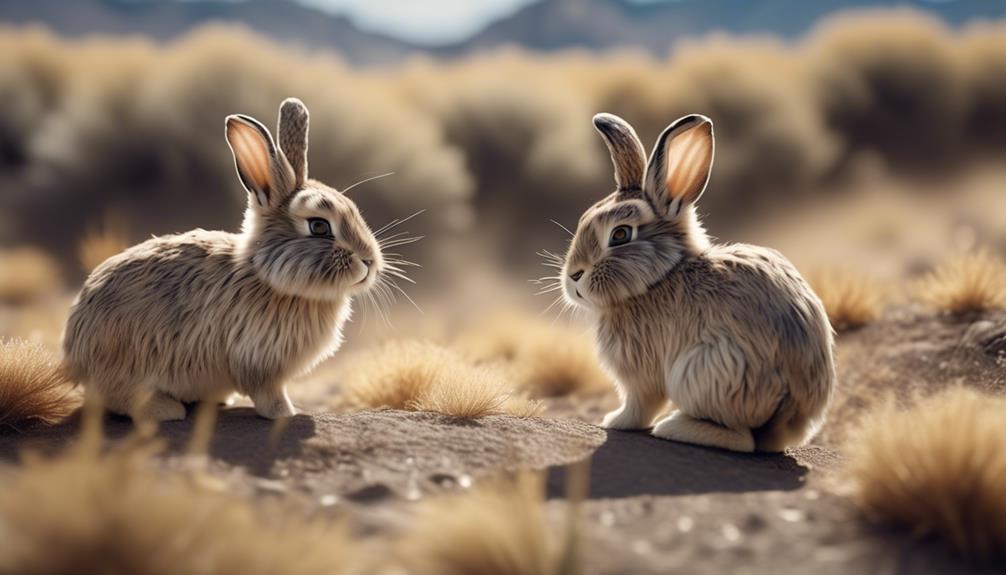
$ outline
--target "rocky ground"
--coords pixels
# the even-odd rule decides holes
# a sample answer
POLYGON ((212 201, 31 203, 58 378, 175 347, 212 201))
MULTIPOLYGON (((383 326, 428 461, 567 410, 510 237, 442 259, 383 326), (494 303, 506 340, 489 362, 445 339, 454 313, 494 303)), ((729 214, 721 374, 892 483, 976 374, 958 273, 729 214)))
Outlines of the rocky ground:
MULTIPOLYGON (((901 398, 960 384, 1006 394, 1006 313, 966 319, 940 318, 904 309, 890 311, 881 322, 839 337, 838 353, 840 384, 830 421, 811 444, 784 455, 744 455, 666 442, 639 432, 607 432, 594 425, 613 403, 614 397, 550 400, 545 416, 526 420, 501 415, 463 422, 435 414, 392 411, 331 413, 320 399, 298 406, 304 411, 279 430, 242 405, 221 411, 205 464, 213 478, 256 497, 297 497, 319 513, 351 516, 360 533, 374 537, 408 516, 412 502, 442 491, 459 490, 506 470, 527 469, 548 470, 549 516, 558 524, 564 517, 564 465, 590 458, 590 493, 582 509, 585 525, 584 561, 589 573, 927 573, 1004 572, 1006 566, 973 567, 957 561, 938 542, 923 540, 865 522, 841 493, 842 443, 863 411, 890 396, 901 398)), ((32 446, 50 449, 72 440, 78 423, 0 436, 0 458, 14 464, 21 449, 32 446)), ((193 417, 186 421, 163 425, 159 432, 168 442, 166 465, 191 465, 191 459, 180 456, 193 432, 193 417)), ((108 418, 105 427, 112 438, 121 438, 132 429, 128 420, 108 418)))

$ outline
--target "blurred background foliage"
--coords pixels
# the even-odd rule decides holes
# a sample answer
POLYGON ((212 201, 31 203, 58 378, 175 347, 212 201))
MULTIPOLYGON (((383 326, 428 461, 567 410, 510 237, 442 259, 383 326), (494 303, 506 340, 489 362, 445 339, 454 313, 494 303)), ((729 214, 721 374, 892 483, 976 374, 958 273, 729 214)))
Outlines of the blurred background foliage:
MULTIPOLYGON (((115 233, 132 241, 194 227, 238 229, 244 201, 223 136, 223 118, 232 112, 253 115, 272 127, 279 102, 288 95, 302 98, 312 111, 310 166, 312 176, 338 188, 387 171, 395 174, 369 183, 351 192, 373 227, 425 208, 412 229, 428 237, 409 254, 426 267, 423 285, 442 294, 487 273, 510 278, 511 288, 536 275, 537 249, 562 249, 566 234, 550 222, 552 218, 572 228, 585 207, 614 189, 609 158, 589 119, 597 111, 615 112, 633 122, 647 147, 670 121, 686 113, 702 112, 716 123, 717 159, 710 187, 701 205, 712 233, 726 239, 755 239, 740 230, 778 228, 784 214, 826 214, 834 197, 892 188, 912 194, 954 196, 960 178, 1000 161, 1006 151, 1006 23, 985 22, 957 27, 915 9, 837 12, 798 38, 714 33, 683 39, 666 58, 644 50, 569 50, 542 52, 511 46, 447 57, 414 56, 384 67, 349 64, 336 52, 289 45, 239 26, 210 24, 164 42, 136 36, 65 38, 35 26, 0 27, 0 246, 42 248, 60 260, 71 283, 93 264, 78 265, 90 232, 114 215, 115 233)), ((854 224, 847 219, 829 242, 862 227, 882 236, 883 223, 854 224)), ((884 215, 875 203, 866 202, 857 222, 884 215)))

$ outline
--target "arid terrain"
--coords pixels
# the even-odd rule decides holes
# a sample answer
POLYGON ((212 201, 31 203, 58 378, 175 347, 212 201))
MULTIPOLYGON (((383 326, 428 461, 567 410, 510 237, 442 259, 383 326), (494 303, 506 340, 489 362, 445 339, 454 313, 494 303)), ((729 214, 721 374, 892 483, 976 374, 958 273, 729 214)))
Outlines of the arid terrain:
MULTIPOLYGON (((1001 572, 1002 566, 968 566, 937 542, 871 523, 849 502, 843 472, 843 443, 863 412, 892 394, 904 401, 957 383, 1006 396, 1006 312, 993 312, 964 319, 938 316, 917 308, 892 308, 870 326, 841 334, 837 348, 840 382, 831 416, 819 435, 808 445, 782 455, 743 455, 662 441, 641 432, 606 431, 596 426, 601 415, 616 403, 613 394, 546 399, 544 414, 528 418, 494 415, 463 421, 439 414, 394 410, 332 411, 340 392, 340 381, 314 378, 294 390, 300 413, 278 430, 240 403, 220 410, 206 455, 187 454, 198 416, 193 412, 187 421, 162 425, 157 435, 168 441, 157 465, 198 474, 213 488, 233 490, 253 500, 288 499, 309 514, 348 519, 354 533, 377 544, 411 520, 417 501, 463 492, 493 476, 527 469, 546 473, 547 515, 550 528, 561 534, 567 521, 566 474, 583 475, 574 462, 589 463, 589 494, 580 507, 580 557, 586 573, 930 573, 1001 572)), ((6 467, 17 466, 19 453, 28 450, 57 451, 76 441, 80 414, 65 424, 5 434, 0 441, 0 451, 6 467)), ((112 444, 134 433, 127 419, 108 417, 103 422, 112 444)))
MULTIPOLYGON (((0 28, 0 390, 0 575, 330 575, 334 574, 513 575, 768 573, 1006 573, 1006 34, 997 3, 859 1, 753 3, 735 14, 729 3, 540 0, 497 20, 467 41, 424 49, 357 28, 350 20, 286 1, 151 3, 90 0, 70 13, 54 2, 14 2, 0 28), (836 334, 837 384, 826 423, 808 444, 780 454, 747 455, 655 439, 645 431, 607 431, 598 425, 620 400, 597 358, 589 316, 561 298, 562 263, 584 210, 613 191, 612 157, 590 119, 603 111, 630 122, 647 150, 675 118, 700 113, 715 123, 712 171, 695 208, 713 241, 750 243, 779 250, 793 263, 822 301, 836 334), (149 238, 198 228, 239 232, 246 207, 277 187, 259 182, 253 193, 224 121, 231 114, 252 115, 272 130, 280 103, 293 96, 310 109, 310 141, 295 163, 354 203, 391 266, 368 295, 355 298, 342 349, 288 385, 298 415, 275 422, 259 417, 248 397, 186 407, 188 418, 156 426, 107 413, 61 369, 63 332, 80 285, 102 262, 149 238), (311 21, 312 37, 288 44, 311 21)), ((249 173, 276 176, 284 166, 257 129, 255 158, 279 162, 249 173)), ((318 217, 291 216, 296 242, 318 217)), ((307 116, 295 123, 307 142, 307 116)))

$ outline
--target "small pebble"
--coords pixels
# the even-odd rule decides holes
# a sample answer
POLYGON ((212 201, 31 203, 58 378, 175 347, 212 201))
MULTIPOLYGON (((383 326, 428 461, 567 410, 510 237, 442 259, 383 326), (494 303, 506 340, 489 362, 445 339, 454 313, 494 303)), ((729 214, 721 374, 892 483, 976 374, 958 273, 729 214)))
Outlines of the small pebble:
POLYGON ((726 541, 733 543, 738 542, 742 538, 742 534, 739 528, 733 524, 727 523, 722 526, 721 531, 723 536, 726 541))

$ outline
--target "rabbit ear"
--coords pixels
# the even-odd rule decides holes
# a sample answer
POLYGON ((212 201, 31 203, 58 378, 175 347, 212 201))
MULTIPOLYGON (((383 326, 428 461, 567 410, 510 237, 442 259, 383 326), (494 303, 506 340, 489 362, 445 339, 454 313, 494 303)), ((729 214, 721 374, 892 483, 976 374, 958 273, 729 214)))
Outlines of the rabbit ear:
POLYGON ((260 207, 276 207, 294 188, 294 175, 289 164, 276 147, 267 129, 255 119, 244 115, 231 115, 226 118, 225 136, 233 154, 238 175, 245 189, 255 197, 260 207))
POLYGON ((708 117, 696 114, 683 117, 667 127, 658 139, 648 164, 644 189, 654 203, 670 216, 677 216, 683 206, 694 204, 702 194, 708 181, 714 157, 714 142, 713 123, 708 117))
POLYGON ((305 105, 298 98, 288 98, 281 104, 277 129, 280 148, 292 167, 295 178, 296 187, 302 186, 307 177, 307 159, 309 124, 309 113, 305 105))
POLYGON ((615 171, 615 181, 619 190, 638 190, 642 187, 645 165, 645 151, 634 129, 626 121, 619 117, 608 113, 600 113, 593 117, 594 126, 602 136, 609 150, 615 171))

